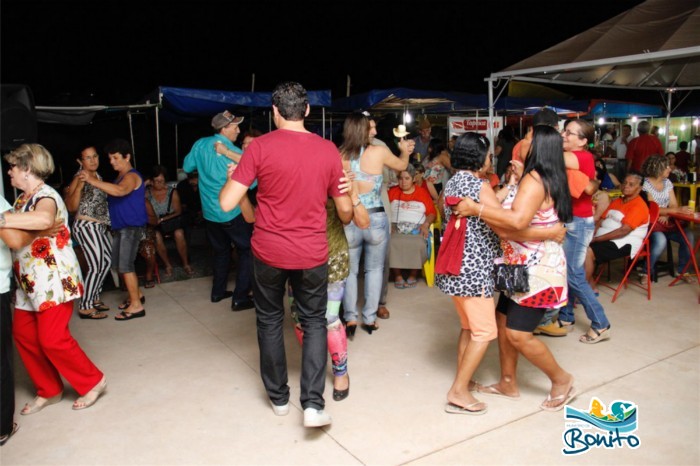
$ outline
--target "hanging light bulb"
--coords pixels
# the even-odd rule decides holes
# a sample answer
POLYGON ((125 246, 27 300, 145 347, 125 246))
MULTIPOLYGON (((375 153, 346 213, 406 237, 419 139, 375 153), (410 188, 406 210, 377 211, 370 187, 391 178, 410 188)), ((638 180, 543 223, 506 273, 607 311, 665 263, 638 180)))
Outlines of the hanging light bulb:
POLYGON ((605 123, 605 118, 603 117, 599 117, 598 121, 598 125, 604 125, 605 123))
POLYGON ((666 131, 665 127, 661 127, 660 129, 659 127, 659 134, 664 135, 666 131))
POLYGON ((407 124, 411 122, 412 120, 412 118, 410 112, 406 111, 404 114, 404 124, 407 124))
POLYGON ((697 128, 700 124, 700 119, 696 118, 693 122, 693 125, 697 128))
POLYGON ((686 126, 685 124, 681 124, 680 129, 680 131, 684 131, 686 130, 686 126))
POLYGON ((634 123, 636 123, 638 120, 637 116, 632 116, 631 122, 632 121, 634 123))

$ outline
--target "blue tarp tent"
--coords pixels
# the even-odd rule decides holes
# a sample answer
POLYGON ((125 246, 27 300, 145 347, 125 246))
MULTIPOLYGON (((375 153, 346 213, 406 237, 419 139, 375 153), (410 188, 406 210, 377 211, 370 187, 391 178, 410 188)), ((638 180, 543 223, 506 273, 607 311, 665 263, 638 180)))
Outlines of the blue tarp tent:
MULTIPOLYGON (((225 110, 242 109, 248 111, 261 108, 271 109, 271 92, 246 92, 219 90, 193 89, 170 87, 160 87, 158 91, 161 108, 162 116, 173 123, 178 123, 206 117, 210 117, 225 110)), ((322 90, 320 91, 308 91, 309 102, 312 107, 331 107, 331 90, 322 90)))

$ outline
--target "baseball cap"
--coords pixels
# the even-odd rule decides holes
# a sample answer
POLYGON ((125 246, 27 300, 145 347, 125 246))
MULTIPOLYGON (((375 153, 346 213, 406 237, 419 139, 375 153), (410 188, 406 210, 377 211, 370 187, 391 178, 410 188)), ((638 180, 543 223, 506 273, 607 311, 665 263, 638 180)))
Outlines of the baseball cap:
POLYGON ((244 120, 244 117, 237 117, 230 112, 231 111, 226 110, 225 112, 219 113, 213 117, 211 121, 211 125, 215 130, 219 130, 232 123, 239 124, 244 120))

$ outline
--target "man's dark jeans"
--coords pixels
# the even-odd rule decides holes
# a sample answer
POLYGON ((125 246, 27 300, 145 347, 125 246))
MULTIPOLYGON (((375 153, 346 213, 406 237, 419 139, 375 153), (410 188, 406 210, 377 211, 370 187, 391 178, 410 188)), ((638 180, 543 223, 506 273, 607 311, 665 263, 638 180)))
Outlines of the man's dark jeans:
POLYGON ((242 214, 230 221, 221 223, 206 221, 206 231, 208 240, 213 250, 213 280, 211 298, 220 298, 224 296, 226 291, 231 260, 232 242, 235 247, 239 258, 236 276, 235 289, 233 293, 233 303, 247 300, 252 286, 252 255, 250 247, 253 225, 244 221, 242 214))
POLYGON ((300 399, 302 408, 324 409, 325 404, 323 396, 327 361, 327 331, 326 324, 327 290, 327 264, 304 270, 291 270, 281 269, 268 265, 254 257, 254 281, 253 286, 257 320, 257 330, 260 355, 260 364, 262 379, 270 400, 276 405, 283 405, 289 402, 289 392, 287 366, 283 334, 285 315, 284 301, 286 296, 287 280, 291 284, 301 326, 304 333, 303 341, 300 389, 300 399))

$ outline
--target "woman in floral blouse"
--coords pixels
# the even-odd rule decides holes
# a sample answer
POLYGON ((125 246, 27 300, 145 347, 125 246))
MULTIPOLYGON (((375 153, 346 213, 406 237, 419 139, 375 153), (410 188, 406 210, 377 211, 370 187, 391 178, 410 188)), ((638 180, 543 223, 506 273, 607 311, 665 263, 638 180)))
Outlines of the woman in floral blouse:
POLYGON ((59 402, 63 393, 62 375, 81 396, 72 404, 75 411, 93 405, 106 387, 106 380, 103 374, 88 358, 70 333, 68 325, 72 314, 74 301, 83 295, 83 287, 79 264, 71 244, 67 209, 60 195, 43 181, 54 172, 54 163, 50 154, 43 146, 36 144, 25 144, 5 156, 12 186, 23 192, 15 201, 13 213, 0 214, 0 228, 12 228, 28 230, 45 230, 58 221, 63 224, 55 236, 38 236, 24 246, 13 251, 13 268, 17 284, 13 331, 18 352, 37 391, 37 397, 25 405, 20 414, 35 414, 46 406, 59 402))

